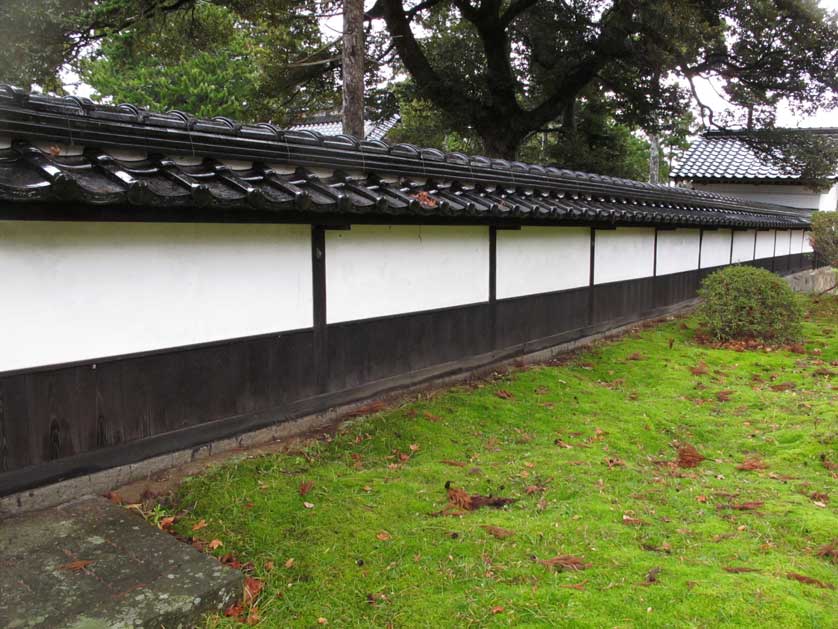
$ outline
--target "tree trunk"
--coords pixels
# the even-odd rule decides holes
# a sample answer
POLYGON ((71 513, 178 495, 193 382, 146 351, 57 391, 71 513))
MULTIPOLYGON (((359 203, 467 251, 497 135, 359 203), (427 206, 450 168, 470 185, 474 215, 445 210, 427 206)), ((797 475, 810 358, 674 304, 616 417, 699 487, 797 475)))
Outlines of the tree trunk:
POLYGON ((657 134, 649 134, 650 151, 649 156, 649 183, 656 184, 660 183, 660 154, 659 139, 657 134))
POLYGON ((363 104, 364 92, 364 39, 363 26, 364 4, 363 0, 344 0, 343 13, 343 39, 342 62, 343 84, 342 123, 343 133, 353 136, 360 140, 364 140, 364 108, 363 104))

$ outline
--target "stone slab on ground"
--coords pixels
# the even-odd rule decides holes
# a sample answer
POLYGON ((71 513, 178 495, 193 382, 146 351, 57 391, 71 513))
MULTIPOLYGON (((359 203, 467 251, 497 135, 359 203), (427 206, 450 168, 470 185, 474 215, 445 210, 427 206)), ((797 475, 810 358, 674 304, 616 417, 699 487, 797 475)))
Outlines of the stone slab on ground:
POLYGON ((76 629, 190 627, 201 625, 203 614, 224 609, 242 594, 242 575, 147 523, 138 515, 99 497, 87 497, 62 506, 0 521, 0 628, 69 628, 76 629))

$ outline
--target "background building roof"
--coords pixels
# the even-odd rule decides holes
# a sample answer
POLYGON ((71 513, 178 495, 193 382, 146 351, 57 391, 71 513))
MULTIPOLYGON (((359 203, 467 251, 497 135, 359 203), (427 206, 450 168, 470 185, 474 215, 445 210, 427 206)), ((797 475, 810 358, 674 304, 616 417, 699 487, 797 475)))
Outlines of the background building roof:
MULTIPOLYGON (((296 124, 290 125, 288 129, 294 131, 300 131, 304 130, 315 131, 325 136, 335 136, 343 133, 341 116, 337 114, 319 114, 307 118, 296 124)), ((383 140, 389 131, 397 125, 400 120, 400 114, 395 114, 383 120, 375 120, 365 117, 364 124, 364 140, 383 140)))
MULTIPOLYGON (((730 132, 715 131, 706 133, 692 144, 671 173, 670 177, 673 181, 720 182, 743 182, 750 183, 759 182, 790 183, 800 179, 799 175, 770 162, 772 161, 752 148, 742 137, 747 136, 747 131, 736 131, 730 132)), ((828 128, 818 128, 804 131, 838 137, 838 129, 828 128)))

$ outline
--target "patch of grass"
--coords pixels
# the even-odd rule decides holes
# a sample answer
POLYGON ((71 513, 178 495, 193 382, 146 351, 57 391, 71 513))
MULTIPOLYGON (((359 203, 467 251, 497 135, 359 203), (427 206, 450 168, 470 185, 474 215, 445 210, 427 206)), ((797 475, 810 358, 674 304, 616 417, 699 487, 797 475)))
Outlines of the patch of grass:
MULTIPOLYGON (((671 321, 592 348, 560 366, 539 366, 468 386, 455 388, 355 422, 332 439, 309 442, 301 452, 246 458, 185 481, 176 500, 182 514, 174 527, 180 534, 224 541, 214 554, 233 553, 240 562, 254 562, 252 576, 265 582, 256 602, 263 627, 343 626, 364 627, 562 626, 583 627, 831 627, 838 616, 838 592, 787 578, 794 572, 838 585, 838 566, 816 551, 838 537, 838 481, 822 460, 838 464, 838 365, 838 298, 824 297, 811 309, 804 327, 807 353, 735 351, 703 347, 691 341, 694 319, 671 321), (448 501, 444 483, 470 491, 519 499, 500 510, 486 508, 457 517, 435 516, 448 501), (592 565, 583 571, 557 571, 534 560, 574 554, 592 565), (674 467, 678 445, 693 444, 706 459, 694 468, 674 467), (741 470, 736 468, 748 458, 765 463, 765 469, 741 470), (512 536, 496 538, 486 525, 515 531, 512 536), (751 511, 726 507, 761 502, 751 511), (299 486, 307 480, 314 484, 302 497, 299 486), (203 519, 208 526, 192 533, 192 526, 203 519), (724 568, 752 568, 754 572, 728 572, 724 568), (646 577, 656 567, 655 583, 646 577)), ((219 615, 208 620, 210 626, 235 626, 234 620, 219 615)))

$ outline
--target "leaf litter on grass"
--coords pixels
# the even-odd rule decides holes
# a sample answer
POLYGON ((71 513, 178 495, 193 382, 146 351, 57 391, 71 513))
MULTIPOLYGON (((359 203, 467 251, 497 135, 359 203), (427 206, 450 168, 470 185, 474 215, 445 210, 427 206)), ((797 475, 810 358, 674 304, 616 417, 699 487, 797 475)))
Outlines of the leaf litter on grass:
MULTIPOLYGON (((643 374, 625 360, 638 346, 605 345, 564 365, 502 375, 506 403, 496 399, 493 383, 466 387, 401 410, 394 408, 364 424, 367 436, 356 446, 366 465, 354 469, 345 449, 332 465, 328 453, 302 463, 306 469, 284 468, 259 503, 259 513, 272 513, 272 521, 254 538, 272 540, 269 552, 280 562, 294 552, 307 566, 267 580, 271 605, 264 604, 263 625, 305 627, 321 616, 337 626, 413 626, 409 618, 466 625, 485 620, 493 605, 505 608, 495 621, 521 622, 523 609, 549 624, 596 622, 596 626, 614 625, 613 607, 650 572, 648 549, 657 551, 666 579, 655 573, 654 596, 670 602, 678 587, 710 583, 719 574, 744 574, 734 589, 719 582, 713 601, 734 624, 757 618, 767 626, 793 623, 802 609, 799 588, 789 588, 785 576, 792 573, 827 585, 834 561, 832 508, 818 509, 798 498, 815 494, 838 468, 820 441, 836 430, 821 392, 795 393, 779 395, 767 387, 791 379, 784 372, 796 359, 784 353, 736 353, 698 347, 674 323, 659 340, 652 333, 642 337, 643 374), (605 605, 585 605, 585 613, 564 607, 560 617, 547 601, 538 566, 521 567, 522 554, 548 562, 558 537, 568 553, 587 566, 591 592, 605 605), (440 533, 426 516, 439 489, 441 465, 448 465, 453 479, 446 488, 447 505, 440 514, 479 518, 476 509, 506 506, 495 525, 478 521, 455 536, 440 533), (351 596, 346 583, 364 583, 362 593, 380 591, 381 574, 402 589, 446 587, 446 598, 430 607, 422 596, 372 606, 351 596), (318 509, 305 513, 304 539, 294 535, 301 517, 279 505, 266 512, 266 500, 276 500, 281 485, 293 499, 302 478, 318 483, 318 509), (709 403, 697 407, 686 401, 695 382, 682 368, 678 380, 669 365, 705 364, 709 403), (624 378, 631 369, 631 392, 639 391, 643 406, 623 395, 603 397, 600 381, 624 378), (755 553, 787 568, 749 579, 745 573, 760 568, 733 562, 755 553), (735 395, 736 404, 719 405, 711 391, 719 373, 727 374, 724 386, 735 395), (375 550, 356 566, 357 553, 349 540, 363 539, 364 531, 375 550), (421 443, 423 455, 406 466, 393 452, 410 457, 409 443, 421 443), (370 615, 352 606, 361 603, 372 611, 392 610, 401 618, 370 615), (657 466, 668 445, 680 451, 666 463, 666 475, 657 466), (314 605, 321 593, 336 597, 334 607, 314 605), (747 474, 768 468, 749 462, 765 457, 776 472, 747 474), (393 534, 390 543, 375 543, 375 534, 386 530, 393 534), (340 554, 349 555, 354 571, 348 579, 340 554), (477 617, 461 611, 465 600, 474 600, 477 617), (621 514, 646 525, 619 527, 621 514), (674 550, 661 540, 682 531, 674 550), (771 416, 781 396, 785 400, 781 418, 771 416), (756 372, 762 373, 763 389, 751 389, 756 372), (479 479, 467 476, 468 465, 481 467, 479 479), (775 602, 770 606, 759 605, 764 590, 775 602), (444 421, 417 421, 425 412, 444 421), (491 527, 514 533, 506 537, 493 535, 491 527), (380 462, 390 452, 395 470, 380 462), (545 495, 544 477, 556 476, 545 495), (674 334, 679 342, 669 351, 667 342, 674 334), (765 504, 778 505, 764 514, 758 510, 765 504), (359 492, 360 487, 375 486, 373 494, 359 492), (603 433, 585 439, 597 425, 603 433), (766 419, 779 427, 768 430, 766 419), (342 497, 344 483, 352 489, 342 497)), ((181 504, 201 504, 191 517, 224 524, 225 542, 240 553, 243 531, 261 526, 258 520, 225 512, 218 488, 198 480, 181 504)), ((706 592, 696 586, 687 605, 696 622, 709 621, 706 592)), ((620 604, 627 623, 641 626, 647 617, 646 603, 636 609, 620 604)), ((653 609, 661 624, 678 624, 662 602, 653 609)), ((822 604, 808 602, 812 616, 823 624, 827 617, 822 604)), ((585 591, 586 580, 579 583, 551 583, 551 587, 585 591)), ((579 569, 541 564, 542 569, 568 573, 579 569)), ((818 584, 789 577, 814 590, 818 584)), ((824 351, 824 360, 835 360, 838 355, 824 351)))

